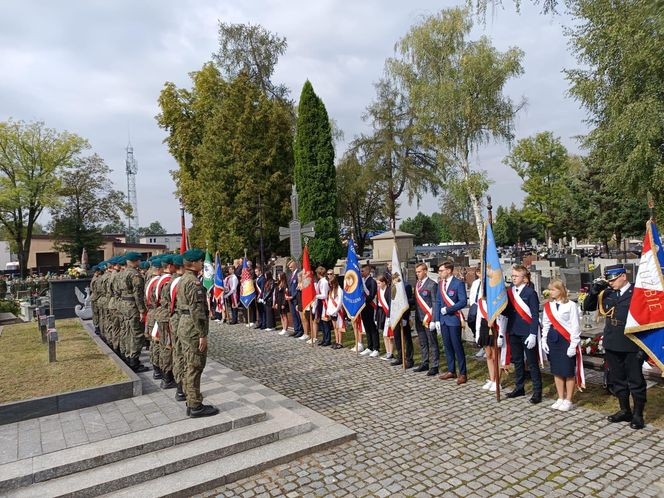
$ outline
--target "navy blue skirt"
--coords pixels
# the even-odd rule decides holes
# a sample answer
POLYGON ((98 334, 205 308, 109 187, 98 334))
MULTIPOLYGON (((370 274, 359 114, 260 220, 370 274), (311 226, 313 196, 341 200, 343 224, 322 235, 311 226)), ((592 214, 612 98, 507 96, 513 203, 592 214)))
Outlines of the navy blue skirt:
POLYGON ((551 373, 556 376, 570 378, 575 376, 576 362, 576 356, 569 358, 567 355, 567 350, 569 347, 569 343, 555 328, 551 327, 547 336, 547 344, 549 347, 549 358, 551 373))

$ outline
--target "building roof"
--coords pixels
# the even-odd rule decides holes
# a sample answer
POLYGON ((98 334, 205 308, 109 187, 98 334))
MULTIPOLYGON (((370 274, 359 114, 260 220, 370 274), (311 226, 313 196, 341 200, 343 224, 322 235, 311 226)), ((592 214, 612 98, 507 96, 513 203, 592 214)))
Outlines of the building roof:
POLYGON ((112 247, 123 248, 149 249, 154 249, 167 250, 167 246, 162 244, 152 244, 134 243, 130 243, 114 242, 112 247))
POLYGON ((182 235, 181 233, 169 233, 165 234, 149 234, 143 235, 139 238, 159 237, 178 237, 182 235))
POLYGON ((412 234, 411 234, 397 230, 393 236, 391 229, 382 233, 371 238, 372 241, 377 240, 385 240, 392 239, 394 235, 397 239, 410 238, 416 237, 412 234))

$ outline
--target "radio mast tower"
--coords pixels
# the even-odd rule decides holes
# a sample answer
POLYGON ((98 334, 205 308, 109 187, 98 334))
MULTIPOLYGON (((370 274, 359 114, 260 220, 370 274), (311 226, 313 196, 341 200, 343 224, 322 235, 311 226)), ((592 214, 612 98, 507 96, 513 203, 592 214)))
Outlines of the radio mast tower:
POLYGON ((127 236, 130 242, 136 242, 137 238, 139 225, 137 203, 136 178, 138 169, 136 160, 135 160, 131 143, 129 142, 126 148, 126 169, 128 193, 128 202, 132 209, 132 214, 128 216, 127 223, 128 231, 127 236))

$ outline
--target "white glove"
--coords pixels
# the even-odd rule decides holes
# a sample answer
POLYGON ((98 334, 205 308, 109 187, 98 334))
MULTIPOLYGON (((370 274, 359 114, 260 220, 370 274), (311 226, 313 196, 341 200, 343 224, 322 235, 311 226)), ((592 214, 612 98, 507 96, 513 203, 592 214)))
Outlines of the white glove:
POLYGON ((447 309, 446 307, 442 307, 440 311, 441 315, 446 315, 447 313, 447 309))
POLYGON ((497 339, 497 347, 502 347, 504 343, 504 339, 502 335, 499 335, 497 339))
POLYGON ((434 323, 437 333, 441 334, 441 326, 440 322, 434 322, 434 323))
POLYGON ((429 325, 429 329, 430 331, 434 331, 436 328, 436 322, 431 322, 429 325))
POLYGON ((402 321, 402 326, 404 327, 408 325, 408 320, 404 319, 402 321))
POLYGON ((535 334, 530 334, 526 339, 524 343, 527 349, 533 349, 537 343, 537 339, 535 334))
POLYGON ((391 326, 390 322, 390 318, 388 317, 386 317, 385 324, 386 327, 390 327, 391 326))
POLYGON ((569 358, 573 358, 576 354, 576 347, 571 345, 568 348, 566 353, 569 358))
POLYGON ((543 353, 549 354, 549 347, 544 337, 542 340, 542 350, 545 352, 543 353))

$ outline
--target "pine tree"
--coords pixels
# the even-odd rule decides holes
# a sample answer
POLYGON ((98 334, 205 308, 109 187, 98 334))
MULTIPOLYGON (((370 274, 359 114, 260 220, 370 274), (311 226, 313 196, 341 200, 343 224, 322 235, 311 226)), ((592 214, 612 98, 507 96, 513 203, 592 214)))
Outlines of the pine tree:
POLYGON ((302 223, 315 222, 316 237, 309 243, 309 254, 313 262, 328 267, 333 266, 340 254, 340 243, 337 224, 336 187, 336 171, 334 163, 334 150, 330 122, 324 103, 315 93, 312 84, 307 80, 303 87, 298 108, 297 126, 294 149, 295 159, 295 168, 294 175, 299 197, 299 215, 302 223))

